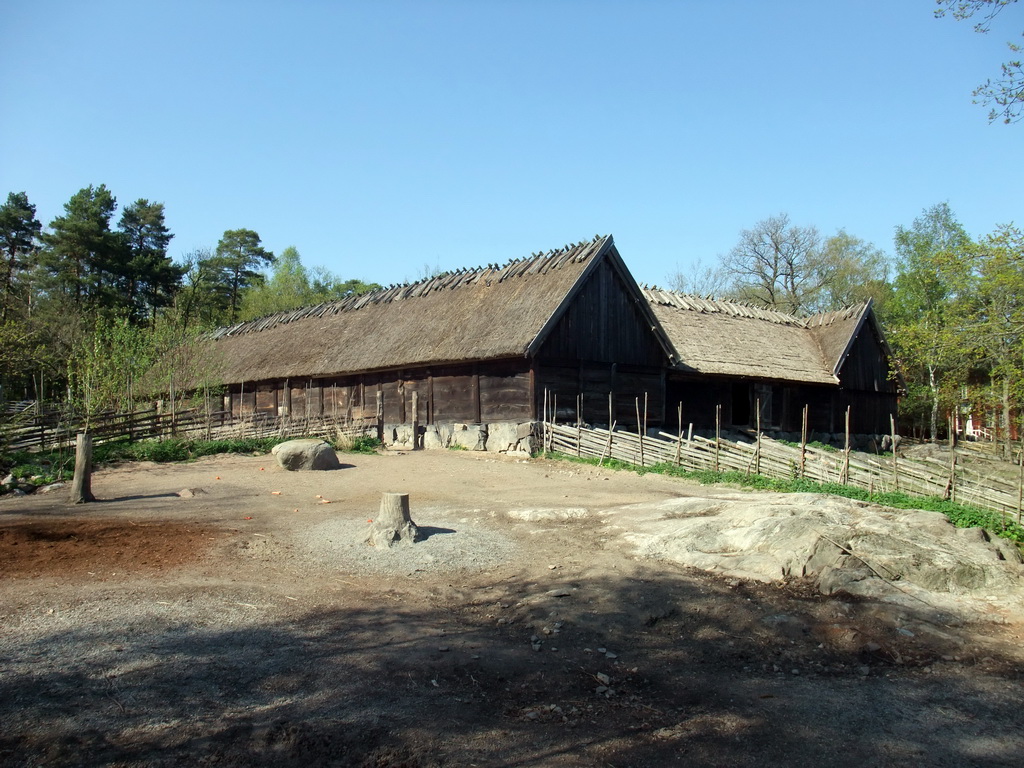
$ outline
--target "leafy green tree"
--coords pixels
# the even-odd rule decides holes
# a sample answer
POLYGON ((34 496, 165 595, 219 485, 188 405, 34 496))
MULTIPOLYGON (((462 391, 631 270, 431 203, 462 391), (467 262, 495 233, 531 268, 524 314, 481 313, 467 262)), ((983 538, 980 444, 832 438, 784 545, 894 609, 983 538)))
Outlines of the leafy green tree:
POLYGON ((243 296, 240 319, 247 320, 305 306, 310 306, 367 292, 380 286, 357 280, 342 280, 327 270, 320 267, 309 270, 302 264, 299 252, 293 247, 288 247, 276 258, 273 269, 265 281, 246 290, 243 296))
POLYGON ((145 199, 140 199, 123 209, 119 224, 122 246, 122 262, 118 265, 117 276, 118 288, 124 304, 134 318, 140 318, 147 315, 154 323, 157 309, 170 304, 174 293, 180 284, 183 269, 173 263, 166 251, 173 236, 165 225, 164 206, 160 203, 152 203, 145 199))
MULTIPOLYGON (((1024 117, 1024 63, 1015 56, 1023 50, 1020 44, 1008 40, 1007 45, 1013 58, 1001 65, 1001 77, 994 81, 990 79, 976 88, 974 92, 975 103, 993 106, 989 115, 990 122, 1000 119, 1005 123, 1012 123, 1024 117)), ((979 15, 981 20, 974 25, 975 32, 984 34, 990 31, 993 20, 1008 6, 1015 4, 1018 0, 935 0, 939 7, 935 12, 935 16, 940 18, 948 14, 957 20, 965 20, 979 15)))
POLYGON ((47 279, 45 287, 52 294, 56 293, 70 299, 77 305, 98 306, 110 301, 116 292, 110 280, 112 268, 117 261, 118 241, 110 228, 110 221, 116 207, 116 199, 103 184, 98 187, 90 186, 79 191, 64 206, 65 215, 55 218, 50 225, 50 231, 42 236, 45 247, 40 261, 47 279))
POLYGON ((1024 401, 1024 233, 1012 226, 1003 226, 980 242, 975 248, 978 279, 964 340, 969 343, 991 382, 989 400, 998 405, 996 409, 1000 414, 1000 431, 1008 456, 1012 414, 1024 401))
POLYGON ((817 265, 820 289, 812 307, 817 311, 834 310, 869 299, 874 300, 876 311, 881 312, 892 291, 889 278, 890 258, 886 253, 860 238, 849 234, 843 229, 824 241, 817 265))
POLYGON ((3 261, 0 265, 0 321, 6 321, 9 316, 14 292, 19 275, 30 267, 41 230, 41 224, 36 218, 36 207, 30 203, 25 192, 10 192, 6 201, 0 208, 0 257, 3 261))
POLYGON ((227 323, 235 323, 238 319, 242 292, 246 289, 263 282, 264 276, 258 269, 274 263, 275 258, 273 254, 261 246, 261 239, 255 231, 244 229, 226 231, 218 243, 213 261, 211 265, 217 272, 214 282, 221 299, 221 304, 227 323))
POLYGON ((938 439, 940 415, 943 408, 952 409, 959 400, 961 389, 966 383, 974 360, 964 334, 977 282, 972 241, 945 202, 925 210, 910 228, 898 227, 895 239, 898 267, 893 296, 887 314, 888 333, 908 385, 908 396, 904 401, 906 415, 916 415, 927 420, 929 436, 934 441, 938 439))

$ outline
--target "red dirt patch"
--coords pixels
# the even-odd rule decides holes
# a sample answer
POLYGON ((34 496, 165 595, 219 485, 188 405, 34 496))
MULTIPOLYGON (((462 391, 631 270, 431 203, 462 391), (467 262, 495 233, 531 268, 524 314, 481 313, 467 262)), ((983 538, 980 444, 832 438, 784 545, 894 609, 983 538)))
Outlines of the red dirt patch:
POLYGON ((136 524, 125 520, 77 520, 13 523, 0 526, 0 577, 10 578, 99 573, 106 575, 159 570, 197 561, 208 549, 218 532, 222 537, 224 532, 196 524, 180 523, 154 523, 136 524))

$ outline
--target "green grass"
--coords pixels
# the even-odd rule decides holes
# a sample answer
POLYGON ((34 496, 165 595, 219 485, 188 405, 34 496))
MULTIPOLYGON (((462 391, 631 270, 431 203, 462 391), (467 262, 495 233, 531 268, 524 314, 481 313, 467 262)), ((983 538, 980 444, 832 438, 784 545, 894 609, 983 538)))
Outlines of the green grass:
MULTIPOLYGON (((917 509, 943 513, 957 528, 981 527, 997 535, 1019 543, 1024 542, 1024 528, 1008 517, 1004 518, 996 513, 971 506, 959 504, 939 497, 922 497, 894 491, 870 493, 865 489, 834 483, 822 483, 805 479, 778 479, 735 471, 689 470, 669 464, 659 464, 648 467, 640 467, 613 459, 604 461, 602 466, 610 469, 633 471, 639 474, 653 473, 676 477, 704 485, 727 484, 755 490, 763 490, 786 493, 825 493, 900 509, 917 509)), ((600 460, 555 453, 546 453, 543 457, 598 466, 600 460)))
POLYGON ((352 438, 350 446, 338 449, 348 453, 371 454, 375 454, 382 447, 382 443, 377 437, 368 435, 362 435, 352 438))

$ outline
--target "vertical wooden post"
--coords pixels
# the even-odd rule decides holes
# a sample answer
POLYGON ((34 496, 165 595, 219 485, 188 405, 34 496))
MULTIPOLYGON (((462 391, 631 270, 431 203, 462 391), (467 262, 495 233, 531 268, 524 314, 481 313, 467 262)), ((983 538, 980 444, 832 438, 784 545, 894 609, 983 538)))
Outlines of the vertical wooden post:
POLYGON ((548 388, 545 387, 543 393, 542 416, 542 452, 547 452, 548 438, 548 399, 549 395, 548 388))
POLYGON ((91 464, 93 440, 90 432, 79 432, 76 438, 76 454, 75 467, 70 499, 71 503, 81 503, 94 502, 95 498, 91 491, 91 464))
POLYGON ((716 428, 714 463, 714 472, 720 472, 720 456, 721 434, 721 411, 722 407, 720 403, 716 405, 716 428))
POLYGON ((577 397, 577 440, 576 453, 577 457, 581 457, 582 426, 582 401, 583 395, 581 391, 577 397))
POLYGON ((756 430, 756 440, 755 451, 754 472, 756 475, 760 475, 761 443, 761 400, 758 396, 755 400, 756 420, 755 418, 756 430))
POLYGON ((893 471, 895 490, 899 491, 899 484, 898 465, 897 454, 896 435, 894 418, 892 414, 890 414, 891 442, 893 457, 893 471))
POLYGON ((681 457, 682 435, 683 428, 682 425, 682 404, 680 400, 677 407, 678 423, 678 430, 677 445, 675 457, 675 466, 679 467, 681 457))
POLYGON ((610 389, 608 397, 608 407, 609 413, 608 420, 609 430, 612 430, 612 425, 615 421, 613 411, 613 394, 610 389))
POLYGON ((642 430, 639 406, 639 399, 637 396, 635 400, 637 424, 637 429, 639 441, 639 452, 640 466, 644 466, 644 438, 642 430))
POLYGON ((808 433, 808 419, 809 405, 805 404, 802 413, 802 421, 801 444, 800 455, 799 474, 802 479, 805 475, 806 453, 808 433))
POLYGON ((849 481, 849 474, 851 443, 850 422, 851 424, 851 407, 848 404, 845 415, 845 434, 844 453, 843 468, 841 481, 845 486, 849 481))
POLYGON ((413 444, 413 450, 417 450, 420 446, 419 439, 418 397, 418 391, 414 390, 412 393, 412 422, 413 444))
POLYGON ((384 432, 384 418, 383 393, 378 386, 376 393, 376 416, 377 438, 383 444, 384 432))

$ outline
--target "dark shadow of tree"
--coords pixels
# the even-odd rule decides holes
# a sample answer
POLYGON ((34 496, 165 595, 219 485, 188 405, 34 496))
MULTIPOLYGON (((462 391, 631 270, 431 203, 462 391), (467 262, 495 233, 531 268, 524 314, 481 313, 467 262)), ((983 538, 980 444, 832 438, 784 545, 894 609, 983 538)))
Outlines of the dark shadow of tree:
MULTIPOLYGON (((991 658, 965 673, 926 673, 943 649, 923 646, 895 657, 889 648, 839 650, 815 635, 829 600, 815 595, 794 596, 783 615, 764 599, 766 587, 728 584, 668 568, 633 572, 628 578, 566 581, 566 590, 550 590, 525 577, 451 593, 436 605, 389 601, 371 605, 329 607, 281 620, 240 620, 235 610, 218 621, 207 612, 139 604, 137 617, 127 622, 96 622, 86 630, 32 632, 0 642, 0 764, 7 766, 62 765, 491 766, 832 765, 1019 765, 1021 676, 1009 659, 991 658)), ((932 617, 920 616, 905 610, 905 622, 932 617)))

